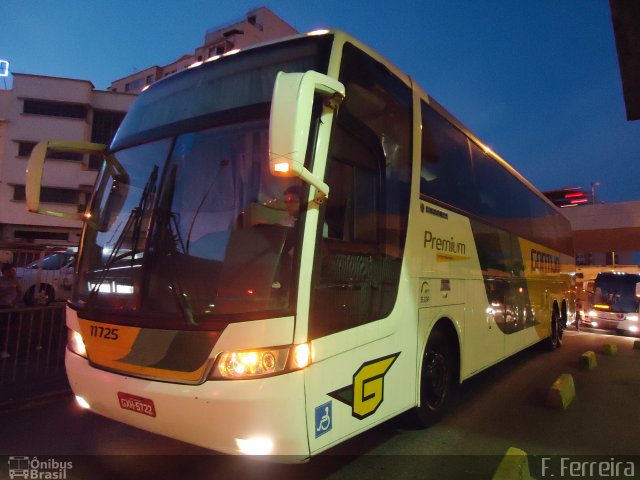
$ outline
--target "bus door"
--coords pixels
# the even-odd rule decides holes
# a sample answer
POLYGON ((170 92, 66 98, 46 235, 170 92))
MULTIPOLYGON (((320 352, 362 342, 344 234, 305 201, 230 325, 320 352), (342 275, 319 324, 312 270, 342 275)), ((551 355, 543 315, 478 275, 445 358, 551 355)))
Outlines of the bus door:
POLYGON ((410 197, 412 117, 410 88, 384 66, 350 44, 343 47, 340 81, 345 87, 346 95, 335 119, 324 180, 329 187, 329 197, 322 205, 317 231, 309 310, 308 336, 311 341, 313 360, 305 372, 305 384, 308 434, 311 452, 316 452, 394 414, 415 401, 415 344, 410 313, 399 311, 400 285, 410 197))
POLYGON ((380 233, 384 229, 385 215, 376 213, 377 186, 380 182, 374 170, 333 158, 329 166, 328 181, 331 193, 326 206, 322 236, 318 241, 311 292, 309 331, 314 360, 305 372, 305 388, 307 403, 307 425, 311 453, 316 452, 392 415, 416 397, 410 386, 415 378, 415 351, 411 338, 406 337, 411 318, 404 314, 405 328, 398 327, 398 318, 404 316, 394 311, 399 287, 402 259, 394 250, 384 248, 385 236, 380 233))

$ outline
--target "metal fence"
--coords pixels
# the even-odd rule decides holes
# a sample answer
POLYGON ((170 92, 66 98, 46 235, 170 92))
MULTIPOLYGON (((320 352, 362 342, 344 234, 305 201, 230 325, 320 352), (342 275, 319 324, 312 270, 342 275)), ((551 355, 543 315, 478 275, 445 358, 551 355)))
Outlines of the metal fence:
POLYGON ((0 310, 0 404, 8 402, 24 400, 47 393, 68 388, 64 366, 64 356, 66 341, 65 310, 64 304, 43 307, 21 308, 0 310))

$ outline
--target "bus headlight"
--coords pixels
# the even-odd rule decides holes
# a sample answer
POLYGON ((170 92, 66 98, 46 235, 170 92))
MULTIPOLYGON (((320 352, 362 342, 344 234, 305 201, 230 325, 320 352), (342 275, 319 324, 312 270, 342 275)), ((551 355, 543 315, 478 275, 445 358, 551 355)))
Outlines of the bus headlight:
POLYGON ((84 358, 87 358, 87 354, 85 344, 81 334, 71 329, 68 329, 68 335, 67 348, 72 352, 84 358))
POLYGON ((302 344, 290 347, 248 350, 223 352, 219 355, 214 368, 209 377, 211 379, 242 379, 253 378, 271 375, 285 371, 297 370, 305 367, 310 363, 309 344, 302 344))
POLYGON ((639 318, 639 316, 637 315, 628 315, 626 318, 626 320, 629 320, 634 322, 638 322, 639 318))
POLYGON ((598 315, 596 311, 592 310, 589 313, 589 317, 597 317, 597 315, 598 315))

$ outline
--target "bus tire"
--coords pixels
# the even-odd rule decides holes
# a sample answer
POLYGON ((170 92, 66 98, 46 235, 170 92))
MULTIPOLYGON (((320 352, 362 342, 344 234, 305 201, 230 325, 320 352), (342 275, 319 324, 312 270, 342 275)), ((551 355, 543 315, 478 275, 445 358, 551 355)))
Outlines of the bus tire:
POLYGON ((433 425, 441 418, 448 407, 454 390, 454 353, 447 336, 441 329, 435 329, 431 334, 428 339, 423 358, 420 385, 420 404, 414 410, 415 423, 420 427, 427 427, 433 425))
POLYGON ((557 313, 554 308, 551 320, 551 334, 545 341, 545 346, 548 351, 553 351, 558 348, 562 346, 562 327, 558 317, 557 313))

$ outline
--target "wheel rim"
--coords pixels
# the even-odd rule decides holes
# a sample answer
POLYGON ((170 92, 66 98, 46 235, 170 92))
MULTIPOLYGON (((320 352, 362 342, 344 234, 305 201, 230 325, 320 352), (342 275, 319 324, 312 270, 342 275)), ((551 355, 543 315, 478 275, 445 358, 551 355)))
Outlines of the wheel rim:
POLYGON ((446 358, 440 351, 430 351, 426 359, 425 377, 423 383, 424 393, 424 397, 428 406, 433 409, 440 407, 443 403, 446 395, 448 384, 448 367, 446 358))

